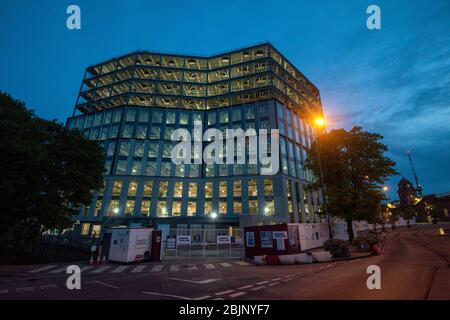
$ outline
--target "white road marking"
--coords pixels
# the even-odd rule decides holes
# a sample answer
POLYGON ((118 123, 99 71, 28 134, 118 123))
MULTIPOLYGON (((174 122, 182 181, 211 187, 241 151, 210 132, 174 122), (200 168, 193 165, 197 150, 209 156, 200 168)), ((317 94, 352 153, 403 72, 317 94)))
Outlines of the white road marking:
POLYGON ((222 265, 224 267, 229 267, 233 266, 229 263, 225 262, 219 264, 222 265))
POLYGON ((110 268, 112 266, 103 266, 99 268, 92 271, 91 270, 91 274, 98 274, 110 268))
POLYGON ((268 281, 264 281, 256 283, 256 285, 262 285, 270 282, 268 281))
POLYGON ((120 273, 124 271, 124 270, 128 268, 128 266, 118 266, 118 267, 112 270, 111 273, 120 273))
POLYGON ((281 283, 282 282, 273 282, 268 285, 271 286, 271 287, 277 285, 281 283))
POLYGON ((244 266, 251 265, 249 263, 242 261, 236 261, 238 262, 234 262, 239 265, 244 266))
POLYGON ((146 268, 146 265, 140 265, 138 266, 137 266, 133 269, 131 271, 132 273, 136 273, 141 272, 146 268))
POLYGON ((31 273, 37 273, 45 271, 51 269, 55 267, 57 267, 57 265, 48 265, 46 266, 40 267, 40 268, 29 271, 31 273))
POLYGON ((141 293, 143 294, 147 294, 161 296, 170 297, 185 300, 192 300, 191 298, 180 296, 168 294, 164 294, 155 292, 150 292, 142 291, 141 293))
POLYGON ((85 266, 81 268, 80 271, 83 272, 88 270, 94 267, 92 266, 85 266))
POLYGON ((192 300, 204 300, 207 299, 212 297, 210 296, 203 296, 201 297, 195 298, 192 300))
POLYGON ((185 282, 199 284, 205 284, 214 282, 219 281, 222 279, 209 279, 201 280, 195 281, 197 280, 192 280, 176 278, 171 277, 170 279, 172 280, 185 282))
POLYGON ((55 274, 58 273, 66 272, 68 267, 69 266, 63 266, 65 267, 58 268, 54 270, 49 271, 49 273, 55 274))
POLYGON ((240 290, 243 290, 248 289, 253 287, 255 285, 247 285, 245 286, 237 288, 240 290))
POLYGON ((334 265, 334 264, 328 264, 327 267, 335 266, 334 265))
POLYGON ((216 299, 211 299, 214 300, 225 300, 222 298, 214 298, 216 299))
POLYGON ((151 272, 158 272, 162 271, 163 267, 163 265, 154 265, 151 270, 151 272))
POLYGON ((180 267, 179 265, 171 265, 170 267, 170 271, 179 271, 180 267))
POLYGON ((282 279, 283 278, 274 278, 276 279, 272 279, 272 281, 278 281, 282 279))
POLYGON ((239 292, 229 295, 229 297, 235 298, 246 294, 246 292, 241 292, 243 291, 239 292))
POLYGON ((205 268, 208 269, 213 269, 216 267, 212 264, 204 264, 205 268))
POLYGON ((285 283, 291 281, 291 279, 289 278, 287 279, 285 279, 281 281, 281 282, 285 283))
POLYGON ((51 285, 44 285, 40 286, 40 289, 45 290, 43 289, 57 288, 57 285, 53 284, 51 285))
POLYGON ((258 291, 265 288, 265 286, 260 286, 258 287, 256 287, 249 290, 251 291, 258 291))
POLYGON ((1 291, 0 289, 0 294, 3 293, 8 293, 9 291, 9 289, 2 289, 1 291))
POLYGON ((233 292, 236 290, 228 290, 224 291, 215 293, 216 296, 228 294, 233 292))
POLYGON ((185 266, 187 267, 188 271, 195 270, 197 270, 198 269, 196 265, 193 264, 185 266))
POLYGON ((32 291, 34 291, 34 287, 23 287, 19 288, 16 288, 16 292, 32 291))

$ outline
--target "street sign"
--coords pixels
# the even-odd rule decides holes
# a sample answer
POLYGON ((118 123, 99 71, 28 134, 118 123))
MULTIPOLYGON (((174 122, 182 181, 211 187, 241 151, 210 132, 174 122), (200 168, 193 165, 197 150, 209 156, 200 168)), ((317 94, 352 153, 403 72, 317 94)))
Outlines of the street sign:
POLYGON ((231 242, 231 237, 229 236, 220 235, 218 236, 217 237, 217 244, 230 244, 231 242))
POLYGON ((176 241, 177 239, 177 245, 190 245, 191 243, 191 236, 183 235, 178 235, 176 241))

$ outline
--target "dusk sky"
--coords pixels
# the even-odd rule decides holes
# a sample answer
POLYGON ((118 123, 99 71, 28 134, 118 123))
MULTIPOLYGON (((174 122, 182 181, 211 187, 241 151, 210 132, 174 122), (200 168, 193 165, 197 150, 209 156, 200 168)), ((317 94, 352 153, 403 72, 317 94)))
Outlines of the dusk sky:
MULTIPOLYGON (((450 192, 450 0, 380 1, 349 0, 345 1, 201 1, 192 0, 178 1, 86 1, 22 0, 18 1, 3 1, 0 5, 0 89, 23 101, 41 117, 62 121, 71 116, 85 67, 137 50, 200 55, 210 55, 263 42, 270 42, 307 76, 320 90, 329 128, 350 128, 358 124, 368 131, 381 133, 390 149, 389 156, 397 162, 397 170, 413 182, 413 178, 406 154, 407 149, 411 150, 424 194, 450 192), (81 7, 81 30, 67 30, 66 25, 66 9, 71 3, 81 7), (372 4, 380 5, 382 30, 369 30, 366 26, 366 8, 372 4)), ((390 197, 395 198, 396 185, 401 175, 390 180, 390 197)))

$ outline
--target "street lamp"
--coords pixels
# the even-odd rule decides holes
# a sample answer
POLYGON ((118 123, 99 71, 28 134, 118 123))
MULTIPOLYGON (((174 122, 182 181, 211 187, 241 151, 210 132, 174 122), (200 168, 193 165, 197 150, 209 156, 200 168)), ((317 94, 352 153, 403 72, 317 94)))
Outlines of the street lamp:
POLYGON ((211 218, 214 219, 218 218, 216 217, 218 216, 216 212, 212 212, 211 214, 211 218))
POLYGON ((326 120, 322 117, 318 117, 314 119, 313 123, 315 128, 313 131, 314 139, 316 142, 316 148, 321 179, 322 189, 322 193, 323 205, 328 226, 329 232, 329 238, 333 240, 333 236, 331 226, 331 218, 328 212, 327 206, 327 202, 326 198, 324 178, 322 165, 321 163, 320 150, 318 137, 316 135, 316 128, 325 128, 326 120))

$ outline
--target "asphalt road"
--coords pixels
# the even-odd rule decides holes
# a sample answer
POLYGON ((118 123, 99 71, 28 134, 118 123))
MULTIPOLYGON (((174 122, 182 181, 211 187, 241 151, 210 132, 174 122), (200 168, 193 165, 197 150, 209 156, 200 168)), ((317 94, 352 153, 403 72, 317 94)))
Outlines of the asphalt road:
POLYGON ((234 300, 243 299, 302 299, 441 299, 450 300, 450 236, 437 236, 437 226, 424 225, 406 229, 401 229, 388 233, 386 243, 382 255, 362 259, 307 265, 275 266, 254 266, 238 261, 174 261, 130 266, 110 265, 90 267, 82 265, 81 290, 68 290, 65 284, 68 276, 65 272, 64 266, 40 266, 4 267, 0 268, 0 299, 171 299, 189 300, 230 299, 234 300), (367 267, 371 265, 378 265, 381 271, 381 289, 369 290, 366 285, 367 275, 367 267))

